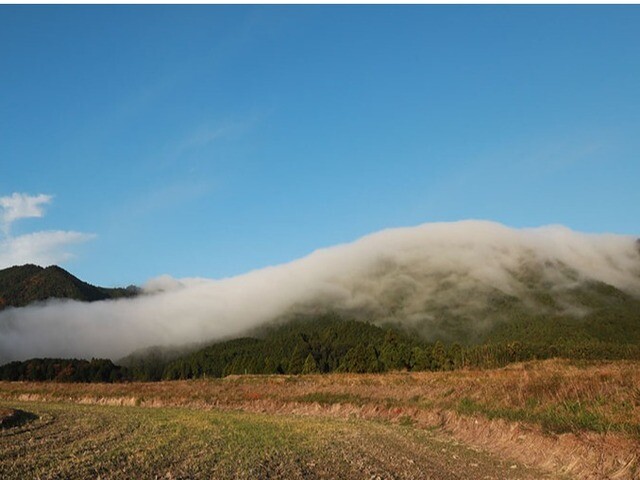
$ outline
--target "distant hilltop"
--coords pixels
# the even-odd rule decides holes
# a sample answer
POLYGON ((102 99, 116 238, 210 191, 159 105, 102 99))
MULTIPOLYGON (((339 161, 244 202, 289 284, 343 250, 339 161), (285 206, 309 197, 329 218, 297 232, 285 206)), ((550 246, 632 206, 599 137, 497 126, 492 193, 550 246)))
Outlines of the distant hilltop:
POLYGON ((55 265, 46 267, 30 264, 20 266, 15 266, 0 270, 0 310, 9 307, 22 307, 34 302, 55 298, 62 299, 70 299, 87 302, 118 298, 135 296, 140 293, 140 289, 134 285, 124 288, 109 288, 94 286, 79 279, 64 269, 55 265))

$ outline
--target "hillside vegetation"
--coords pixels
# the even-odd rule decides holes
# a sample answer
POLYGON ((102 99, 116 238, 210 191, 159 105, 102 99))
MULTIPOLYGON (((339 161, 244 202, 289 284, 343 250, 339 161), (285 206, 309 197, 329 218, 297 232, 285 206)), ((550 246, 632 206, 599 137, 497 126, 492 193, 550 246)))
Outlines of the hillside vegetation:
POLYGON ((140 293, 134 285, 126 288, 108 288, 94 286, 79 279, 60 267, 55 265, 44 268, 36 265, 28 264, 20 266, 15 266, 0 270, 0 310, 7 307, 22 307, 34 302, 46 300, 51 298, 70 299, 81 301, 95 301, 115 298, 130 297, 140 293))
POLYGON ((51 380, 69 382, 153 381, 225 376, 235 374, 299 374, 340 372, 351 373, 374 373, 398 370, 415 371, 444 371, 465 368, 497 368, 510 363, 537 359, 560 358, 589 360, 640 359, 640 301, 624 295, 619 301, 582 317, 514 315, 512 322, 500 322, 477 343, 427 341, 415 332, 390 325, 383 327, 364 322, 346 319, 336 314, 302 316, 249 332, 246 336, 199 347, 169 349, 157 347, 135 352, 114 364, 110 360, 38 359, 11 362, 0 367, 0 380, 51 380))
POLYGON ((640 302, 630 299, 623 309, 593 313, 581 319, 536 317, 520 318, 517 322, 500 324, 479 344, 427 342, 414 332, 391 327, 385 328, 332 315, 299 318, 254 332, 254 336, 219 342, 174 359, 159 356, 157 351, 152 355, 144 351, 122 359, 121 363, 129 368, 133 379, 142 380, 181 379, 204 377, 218 377, 234 374, 286 374, 339 372, 372 373, 397 370, 420 371, 444 371, 468 367, 479 368, 494 368, 521 361, 558 357, 572 359, 640 359, 640 302))
POLYGON ((114 364, 110 359, 93 359, 89 360, 78 359, 36 358, 25 361, 10 362, 0 366, 0 380, 11 381, 45 381, 68 382, 116 382, 130 380, 132 376, 127 369, 114 364))

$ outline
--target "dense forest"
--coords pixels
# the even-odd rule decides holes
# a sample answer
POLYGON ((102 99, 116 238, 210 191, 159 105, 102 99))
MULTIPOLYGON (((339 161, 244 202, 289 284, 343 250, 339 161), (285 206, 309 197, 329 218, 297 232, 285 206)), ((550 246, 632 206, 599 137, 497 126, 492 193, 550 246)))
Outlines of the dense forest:
MULTIPOLYGON (((636 333, 623 339, 609 336, 569 335, 557 336, 559 330, 554 322, 546 322, 541 318, 523 325, 521 331, 507 331, 503 328, 496 328, 493 338, 479 345, 462 345, 458 343, 426 342, 413 332, 391 327, 382 328, 365 322, 343 319, 336 315, 331 315, 293 320, 279 326, 273 326, 252 337, 240 338, 214 344, 174 359, 132 354, 121 362, 129 367, 133 379, 142 380, 178 379, 225 376, 231 374, 282 374, 344 372, 382 372, 391 370, 436 371, 468 367, 477 368, 491 368, 503 366, 511 362, 558 357, 577 359, 640 359, 640 344, 634 337, 640 329, 640 313, 632 320, 636 333)), ((574 323, 568 321, 567 330, 579 330, 574 323)), ((593 326, 585 321, 588 328, 593 326)))
POLYGON ((61 359, 45 358, 43 359, 32 359, 22 362, 16 361, 0 366, 0 380, 23 381, 46 381, 69 382, 116 382, 128 380, 132 377, 127 369, 114 364, 109 359, 93 359, 89 361, 76 359, 61 359))

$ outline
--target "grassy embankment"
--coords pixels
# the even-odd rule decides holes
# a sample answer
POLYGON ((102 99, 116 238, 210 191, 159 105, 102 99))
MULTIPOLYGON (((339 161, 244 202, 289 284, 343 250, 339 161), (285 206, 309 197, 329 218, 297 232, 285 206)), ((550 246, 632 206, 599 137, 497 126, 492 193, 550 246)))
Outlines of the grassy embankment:
POLYGON ((358 407, 374 404, 385 409, 445 409, 467 415, 474 414, 540 425, 545 431, 556 433, 587 431, 623 433, 633 437, 640 437, 640 365, 635 362, 601 362, 579 363, 556 360, 513 365, 500 370, 372 374, 340 374, 297 376, 232 376, 222 379, 144 383, 98 384, 77 384, 24 382, 4 383, 0 388, 0 398, 10 399, 67 400, 83 403, 95 403, 158 406, 245 407, 251 404, 266 407, 284 404, 350 404, 358 407))
MULTIPOLYGON (((402 428, 414 435, 424 435, 433 427, 464 442, 513 460, 535 465, 555 474, 568 473, 580 478, 638 478, 637 462, 640 449, 640 368, 637 362, 603 362, 583 364, 555 360, 514 365, 499 370, 353 375, 349 374, 295 376, 236 376, 223 379, 151 383, 107 384, 4 383, 0 385, 0 397, 6 405, 15 406, 16 402, 33 401, 41 408, 50 408, 48 402, 67 402, 112 405, 129 405, 134 408, 118 410, 134 417, 166 414, 167 407, 189 407, 189 415, 217 415, 231 419, 240 414, 219 412, 240 410, 254 414, 268 414, 271 422, 298 422, 320 432, 334 421, 348 422, 331 425, 343 425, 344 449, 352 442, 362 443, 347 432, 362 430, 361 435, 372 435, 369 424, 381 428, 402 428), (142 409, 137 407, 159 407, 155 409, 142 409), (304 419, 289 414, 305 415, 304 419)), ((334 434, 328 434, 325 447, 319 432, 317 446, 322 450, 331 447, 334 434)), ((313 441, 300 439, 292 440, 292 445, 316 445, 313 441)), ((280 432, 264 443, 278 442, 280 432)))

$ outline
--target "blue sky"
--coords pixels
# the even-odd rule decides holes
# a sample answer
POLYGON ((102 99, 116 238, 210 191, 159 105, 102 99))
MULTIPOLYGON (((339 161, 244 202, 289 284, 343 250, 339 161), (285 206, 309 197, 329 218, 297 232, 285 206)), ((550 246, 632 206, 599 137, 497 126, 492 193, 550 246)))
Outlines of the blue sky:
POLYGON ((341 243, 384 228, 472 218, 493 220, 517 227, 560 223, 581 231, 640 234, 640 173, 640 7, 636 6, 372 6, 0 6, 0 198, 17 193, 53 196, 30 214, 24 214, 5 228, 3 247, 34 232, 64 231, 91 234, 58 246, 72 257, 59 257, 63 264, 82 279, 105 285, 140 283, 156 275, 224 277, 298 258, 318 248, 341 243))

